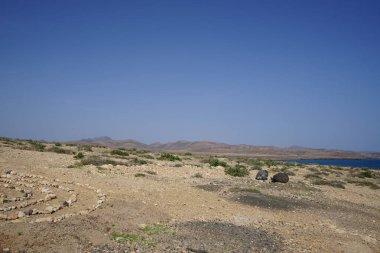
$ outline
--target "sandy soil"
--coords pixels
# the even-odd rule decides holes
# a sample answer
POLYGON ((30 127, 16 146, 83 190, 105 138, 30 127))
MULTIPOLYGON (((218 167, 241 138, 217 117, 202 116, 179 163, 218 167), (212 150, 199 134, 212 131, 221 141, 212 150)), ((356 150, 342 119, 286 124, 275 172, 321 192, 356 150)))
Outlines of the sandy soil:
MULTIPOLYGON (((75 159, 72 154, 33 151, 27 142, 14 142, 1 141, 0 146, 0 208, 17 207, 14 209, 0 211, 0 252, 80 252, 380 252, 380 189, 371 189, 380 186, 379 174, 374 173, 371 178, 358 178, 359 170, 313 166, 288 166, 285 172, 291 172, 290 179, 286 184, 255 180, 257 171, 251 169, 249 177, 233 177, 225 174, 223 167, 212 168, 193 155, 181 155, 182 161, 163 161, 149 158, 147 153, 130 154, 126 159, 110 153, 110 148, 92 148, 93 151, 83 151, 87 157, 99 156, 123 163, 144 159, 150 163, 142 165, 89 165, 79 166, 80 159, 75 159), (330 181, 337 180, 344 183, 344 189, 312 183, 316 177, 321 177, 330 181), (371 183, 359 185, 350 181, 371 183), (20 208, 21 202, 30 205, 20 208), (75 201, 67 203, 75 194, 75 201), (55 195, 53 199, 47 198, 48 194, 55 195), (314 174, 315 178, 304 176, 314 174), (21 215, 20 211, 31 215, 21 215), (28 190, 32 192, 31 196, 27 194, 28 190), (51 212, 54 207, 60 208, 51 212)), ((272 176, 285 165, 277 165, 269 167, 261 166, 272 176)), ((236 158, 219 158, 231 165, 236 165, 236 158)), ((62 145, 63 149, 78 152, 78 147, 62 145)), ((46 150, 55 145, 48 144, 46 150)), ((240 162, 250 168, 254 166, 240 162)), ((160 155, 152 154, 156 158, 160 155)))

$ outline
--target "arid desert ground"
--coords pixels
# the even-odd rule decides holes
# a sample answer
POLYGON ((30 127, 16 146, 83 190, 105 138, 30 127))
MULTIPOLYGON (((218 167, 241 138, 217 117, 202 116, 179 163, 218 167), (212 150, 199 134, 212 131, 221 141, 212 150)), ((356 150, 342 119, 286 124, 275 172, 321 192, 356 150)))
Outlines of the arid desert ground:
POLYGON ((112 149, 104 147, 16 140, 1 138, 0 146, 0 252, 214 252, 380 252, 380 175, 379 171, 326 166, 295 164, 261 160, 245 157, 229 157, 220 155, 183 153, 172 154, 139 150, 112 149), (289 183, 271 182, 270 177, 279 172, 289 175, 289 183), (258 170, 268 170, 269 180, 255 180, 258 170))

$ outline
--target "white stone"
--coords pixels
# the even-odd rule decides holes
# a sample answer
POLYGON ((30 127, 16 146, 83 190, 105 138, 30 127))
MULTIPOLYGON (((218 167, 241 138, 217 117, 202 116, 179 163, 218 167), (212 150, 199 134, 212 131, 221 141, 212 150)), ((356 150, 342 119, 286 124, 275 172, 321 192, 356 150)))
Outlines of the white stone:
POLYGON ((19 211, 17 217, 18 215, 18 219, 19 218, 25 217, 25 213, 23 211, 19 211))

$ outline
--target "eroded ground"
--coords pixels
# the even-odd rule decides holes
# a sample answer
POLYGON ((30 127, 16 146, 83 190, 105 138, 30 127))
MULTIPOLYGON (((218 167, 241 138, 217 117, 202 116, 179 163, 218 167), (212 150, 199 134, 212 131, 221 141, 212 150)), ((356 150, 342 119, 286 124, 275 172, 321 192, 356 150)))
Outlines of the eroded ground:
POLYGON ((226 175, 222 166, 212 167, 205 160, 209 157, 189 154, 177 155, 181 160, 159 160, 160 154, 135 150, 111 152, 108 148, 47 144, 43 147, 34 142, 2 140, 0 144, 0 250, 15 252, 317 252, 380 252, 380 175, 376 172, 355 169, 308 165, 272 164, 253 160, 223 157, 218 158, 229 166, 244 165, 251 174, 242 178, 226 175), (258 168, 268 169, 270 177, 281 170, 290 175, 290 182, 285 184, 254 180, 258 168), (73 156, 82 151, 84 158, 73 156))

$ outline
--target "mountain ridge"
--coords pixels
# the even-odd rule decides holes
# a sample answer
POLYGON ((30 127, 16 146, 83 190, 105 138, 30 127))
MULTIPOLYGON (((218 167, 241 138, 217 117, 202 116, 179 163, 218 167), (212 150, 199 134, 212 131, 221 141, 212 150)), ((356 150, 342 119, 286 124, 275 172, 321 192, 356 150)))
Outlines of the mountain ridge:
POLYGON ((380 158, 380 153, 360 152, 332 149, 310 148, 305 147, 293 146, 284 148, 273 146, 260 146, 244 144, 231 144, 202 140, 204 141, 191 141, 181 140, 173 142, 169 142, 165 143, 157 142, 150 144, 146 144, 132 139, 120 140, 115 140, 107 136, 100 136, 102 137, 89 138, 71 142, 71 143, 95 145, 103 145, 112 148, 127 148, 145 149, 153 151, 184 152, 230 155, 241 156, 247 156, 268 159, 321 159, 325 158, 330 159, 363 159, 380 158))

